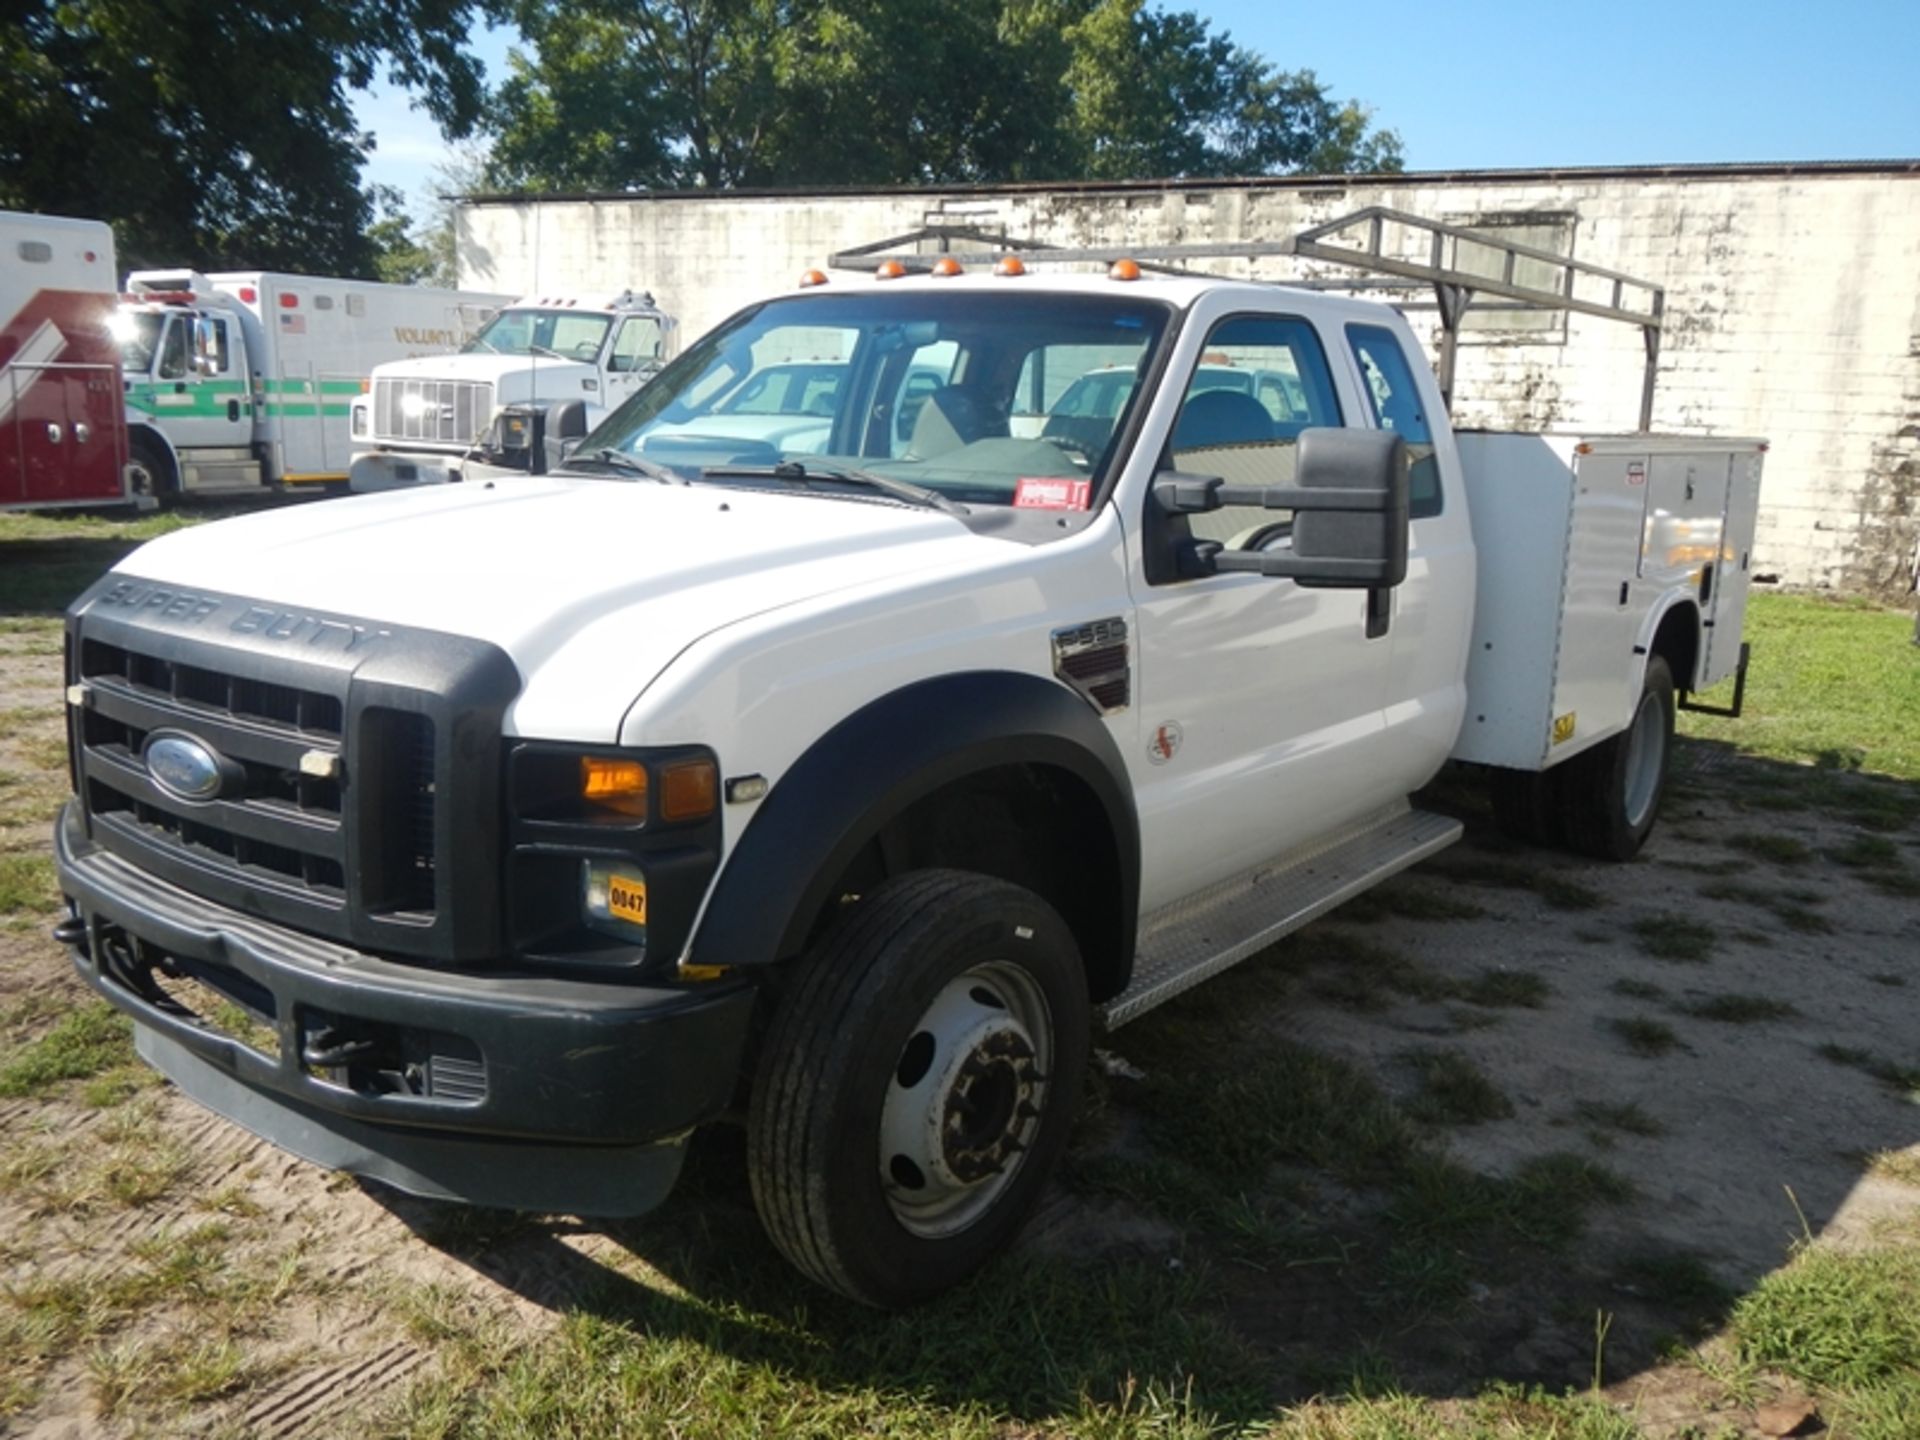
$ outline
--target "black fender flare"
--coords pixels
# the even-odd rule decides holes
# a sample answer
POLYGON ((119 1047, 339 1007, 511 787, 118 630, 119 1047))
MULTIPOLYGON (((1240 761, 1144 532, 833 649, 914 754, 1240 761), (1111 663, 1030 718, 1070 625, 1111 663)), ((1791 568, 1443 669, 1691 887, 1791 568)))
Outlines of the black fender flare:
POLYGON ((686 955, 691 965, 738 966, 772 963, 800 952, 833 884, 883 826, 914 802, 968 775, 1006 765, 1029 764, 1064 769, 1086 785, 1104 809, 1120 862, 1114 890, 1120 965, 1130 966, 1137 921, 1140 861, 1138 820, 1125 764, 1110 732, 1086 703, 1057 682, 1018 672, 980 671, 951 674, 915 683, 869 702, 816 740, 775 784, 728 857, 686 955))

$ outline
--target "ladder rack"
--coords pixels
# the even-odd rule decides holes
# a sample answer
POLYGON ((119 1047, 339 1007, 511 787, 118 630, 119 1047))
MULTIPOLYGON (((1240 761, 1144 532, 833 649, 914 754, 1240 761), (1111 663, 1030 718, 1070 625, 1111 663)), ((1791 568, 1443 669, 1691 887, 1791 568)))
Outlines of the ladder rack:
POLYGON ((1638 326, 1646 349, 1638 428, 1650 430, 1664 307, 1664 287, 1629 275, 1485 232, 1439 222, 1387 207, 1367 207, 1279 240, 1138 246, 1065 247, 1002 235, 971 225, 935 225, 836 253, 827 262, 834 268, 872 271, 891 259, 911 270, 927 271, 941 255, 974 265, 988 265, 1011 251, 1030 263, 1110 263, 1124 258, 1161 273, 1204 274, 1184 267, 1182 261, 1284 257, 1342 265, 1364 273, 1357 277, 1276 282, 1310 289, 1409 290, 1431 286, 1443 329, 1437 379, 1450 410, 1453 404, 1459 333, 1468 308, 1484 296, 1506 302, 1481 308, 1555 311, 1587 315, 1638 326), (1389 235, 1414 243, 1388 246, 1389 235), (939 247, 930 252, 912 248, 930 243, 939 247), (1348 233, 1365 227, 1357 240, 1348 233))

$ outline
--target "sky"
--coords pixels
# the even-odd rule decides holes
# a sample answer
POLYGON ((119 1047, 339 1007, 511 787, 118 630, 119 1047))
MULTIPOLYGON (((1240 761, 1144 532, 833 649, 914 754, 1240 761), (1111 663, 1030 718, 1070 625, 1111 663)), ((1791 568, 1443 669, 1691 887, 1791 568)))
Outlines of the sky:
MULTIPOLYGON (((1170 8, 1190 8, 1284 69, 1313 69, 1335 97, 1359 99, 1373 108, 1375 122, 1400 133, 1409 170, 1920 157, 1920 0, 1615 0, 1611 3, 1487 0, 1469 5, 1390 0, 1302 5, 1263 0, 1175 0, 1170 8)), ((397 186, 417 201, 429 193, 431 169, 447 152, 435 126, 400 94, 382 89, 361 98, 356 114, 377 141, 365 178, 397 186)), ((474 48, 497 84, 516 32, 501 27, 476 36, 474 48)))

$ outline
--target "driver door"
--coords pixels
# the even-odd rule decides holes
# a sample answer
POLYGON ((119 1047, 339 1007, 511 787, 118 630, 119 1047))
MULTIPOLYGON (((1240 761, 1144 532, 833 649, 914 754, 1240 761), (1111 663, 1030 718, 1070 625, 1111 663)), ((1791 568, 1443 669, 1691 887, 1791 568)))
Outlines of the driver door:
MULTIPOLYGON (((1233 573, 1190 578, 1147 573, 1154 526, 1189 526, 1193 537, 1240 549, 1290 546, 1289 513, 1241 506, 1189 517, 1160 517, 1148 494, 1132 570, 1137 616, 1139 742, 1129 759, 1140 810, 1145 908, 1151 909, 1328 833, 1395 798, 1380 762, 1385 730, 1382 704, 1393 655, 1390 634, 1370 634, 1366 591, 1304 588, 1292 580, 1233 573)), ((1224 311, 1229 296, 1197 306, 1183 351, 1168 372, 1184 391, 1157 468, 1221 476, 1233 485, 1293 485, 1299 433, 1307 427, 1365 423, 1348 367, 1329 363, 1332 343, 1309 319, 1282 311, 1224 311)))

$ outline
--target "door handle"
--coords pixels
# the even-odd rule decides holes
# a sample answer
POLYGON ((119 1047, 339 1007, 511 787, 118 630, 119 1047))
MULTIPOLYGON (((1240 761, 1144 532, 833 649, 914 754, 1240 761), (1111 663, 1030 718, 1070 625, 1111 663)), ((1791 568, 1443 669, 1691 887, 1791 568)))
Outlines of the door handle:
POLYGON ((60 444, 63 438, 63 428, 57 423, 49 422, 46 427, 47 437, 50 444, 60 444))
POLYGON ((240 418, 240 402, 236 399, 230 399, 227 403, 227 415, 229 420, 237 422, 240 418))
POLYGON ((176 381, 174 384, 174 393, 178 394, 182 394, 186 392, 187 387, 185 381, 176 381))
POLYGON ((85 422, 76 422, 73 426, 74 439, 77 444, 85 444, 90 438, 90 428, 85 422))

